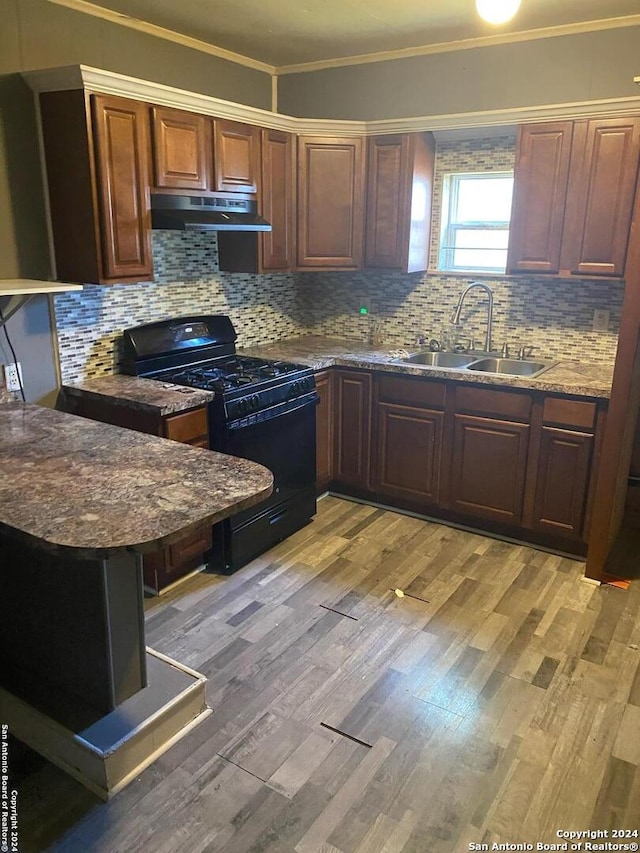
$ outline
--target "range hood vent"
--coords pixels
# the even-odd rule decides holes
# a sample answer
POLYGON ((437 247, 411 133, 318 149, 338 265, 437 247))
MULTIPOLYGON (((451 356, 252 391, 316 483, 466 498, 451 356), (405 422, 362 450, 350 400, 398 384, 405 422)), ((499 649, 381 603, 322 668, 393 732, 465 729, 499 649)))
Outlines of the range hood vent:
POLYGON ((201 232, 214 231, 272 231, 272 226, 257 213, 257 204, 254 200, 246 198, 233 198, 213 196, 208 197, 173 195, 156 193, 151 195, 151 209, 152 229, 185 230, 201 232))

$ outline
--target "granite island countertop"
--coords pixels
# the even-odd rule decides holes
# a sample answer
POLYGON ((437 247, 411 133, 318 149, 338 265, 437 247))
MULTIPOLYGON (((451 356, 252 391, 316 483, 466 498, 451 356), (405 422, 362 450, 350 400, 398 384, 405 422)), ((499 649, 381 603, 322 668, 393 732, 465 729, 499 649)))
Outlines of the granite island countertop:
MULTIPOLYGON (((315 370, 338 366, 373 370, 499 386, 609 399, 613 374, 613 364, 594 364, 559 361, 538 377, 510 376, 484 373, 467 370, 406 364, 399 361, 392 347, 376 347, 361 341, 334 339, 318 336, 305 336, 240 350, 241 354, 296 362, 310 366, 315 370)), ((409 352, 419 351, 420 347, 414 347, 409 352)))
POLYGON ((0 531, 19 536, 40 547, 65 551, 77 557, 105 557, 122 550, 141 552, 157 550, 183 538, 198 523, 213 523, 259 502, 271 493, 274 478, 269 470, 256 463, 34 405, 11 402, 0 406, 0 531))
POLYGON ((120 374, 114 374, 86 380, 79 383, 62 385, 63 394, 73 397, 82 397, 98 400, 106 398, 112 403, 162 416, 174 414, 208 404, 214 397, 215 392, 175 385, 171 383, 120 374))

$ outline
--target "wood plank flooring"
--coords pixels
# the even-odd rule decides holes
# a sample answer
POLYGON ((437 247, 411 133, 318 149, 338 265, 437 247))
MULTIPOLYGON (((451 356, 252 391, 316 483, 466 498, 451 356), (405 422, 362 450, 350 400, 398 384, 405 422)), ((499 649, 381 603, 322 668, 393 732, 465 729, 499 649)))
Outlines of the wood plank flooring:
POLYGON ((12 768, 19 773, 20 849, 102 853, 213 853, 451 853, 470 849, 469 844, 558 842, 556 830, 640 828, 640 581, 627 591, 585 583, 582 563, 330 496, 322 501, 312 524, 229 578, 201 573, 164 598, 147 601, 148 645, 207 674, 212 715, 111 801, 102 804, 72 779, 12 741, 12 768))

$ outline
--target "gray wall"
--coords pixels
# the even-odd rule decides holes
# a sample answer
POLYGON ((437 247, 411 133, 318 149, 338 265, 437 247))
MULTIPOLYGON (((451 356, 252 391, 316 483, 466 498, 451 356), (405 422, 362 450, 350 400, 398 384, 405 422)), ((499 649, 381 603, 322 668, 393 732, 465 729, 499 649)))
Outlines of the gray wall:
MULTIPOLYGON (((22 71, 81 63, 128 75, 267 109, 271 102, 271 79, 269 75, 160 39, 150 36, 40 0, 0 0, 0 207, 0 278, 48 278, 50 271, 43 194, 32 93, 18 75, 22 71)), ((47 300, 41 297, 33 301, 9 322, 8 329, 23 371, 28 400, 51 402, 56 387, 55 356, 47 300)), ((0 332, 0 364, 11 360, 4 335, 0 332)))
POLYGON ((633 77, 640 74, 640 26, 445 53, 280 76, 278 80, 278 103, 281 112, 305 117, 370 120, 562 103, 640 95, 640 88, 633 83, 633 77))

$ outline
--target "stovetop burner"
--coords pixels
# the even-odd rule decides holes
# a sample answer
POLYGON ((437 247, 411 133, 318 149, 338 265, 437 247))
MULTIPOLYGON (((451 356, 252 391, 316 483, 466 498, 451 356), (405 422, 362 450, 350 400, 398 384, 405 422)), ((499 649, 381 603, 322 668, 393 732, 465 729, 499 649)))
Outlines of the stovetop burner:
POLYGON ((177 370, 165 371, 157 378, 180 385, 185 385, 201 389, 225 392, 249 386, 257 387, 275 378, 298 373, 301 369, 299 365, 281 361, 272 361, 246 356, 235 356, 219 361, 196 366, 187 366, 177 370))

